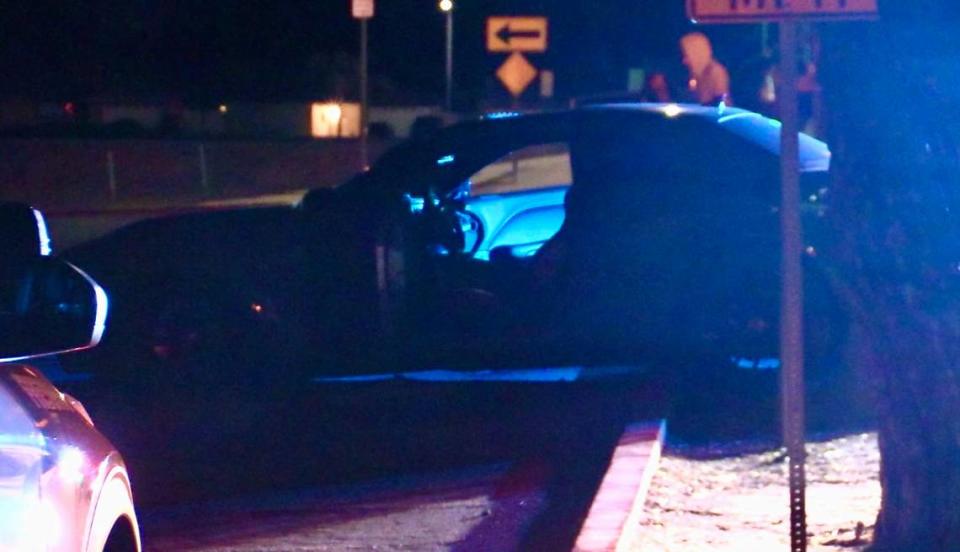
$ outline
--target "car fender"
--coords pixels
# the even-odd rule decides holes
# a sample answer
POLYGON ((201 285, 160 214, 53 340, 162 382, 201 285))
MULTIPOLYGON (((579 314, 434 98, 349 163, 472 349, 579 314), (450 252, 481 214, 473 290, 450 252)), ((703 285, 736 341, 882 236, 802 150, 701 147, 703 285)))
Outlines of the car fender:
POLYGON ((115 524, 120 520, 127 520, 132 528, 136 552, 141 551, 141 542, 138 522, 133 504, 132 493, 128 475, 124 466, 117 458, 111 457, 104 461, 104 466, 111 466, 106 475, 95 484, 99 489, 95 489, 95 497, 94 506, 89 514, 90 520, 85 544, 83 550, 87 552, 101 552, 104 548, 115 524))

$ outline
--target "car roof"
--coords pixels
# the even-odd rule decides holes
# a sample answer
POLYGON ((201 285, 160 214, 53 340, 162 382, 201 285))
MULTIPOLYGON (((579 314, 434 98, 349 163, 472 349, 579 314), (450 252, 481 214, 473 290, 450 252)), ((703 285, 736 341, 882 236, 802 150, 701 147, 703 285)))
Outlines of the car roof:
MULTIPOLYGON (((729 107, 723 104, 716 106, 708 106, 687 104, 629 103, 616 103, 614 104, 598 104, 582 107, 580 111, 591 112, 629 111, 651 114, 660 114, 669 119, 698 119, 712 123, 757 145, 774 155, 780 156, 780 138, 782 125, 779 121, 744 109, 729 107)), ((800 132, 799 154, 800 172, 828 172, 832 156, 827 143, 800 132)))
MULTIPOLYGON (((589 115, 637 113, 647 117, 660 116, 668 120, 693 120, 699 123, 714 125, 752 143, 776 157, 780 155, 780 137, 782 125, 779 121, 754 112, 721 104, 717 106, 707 106, 691 104, 663 103, 619 102, 592 104, 569 110, 523 114, 512 112, 499 112, 484 117, 484 123, 509 124, 513 122, 532 122, 538 120, 548 120, 566 117, 576 113, 589 115)), ((805 173, 828 172, 831 164, 831 153, 827 143, 800 132, 799 154, 800 170, 805 173)))
MULTIPOLYGON (((579 124, 602 124, 603 119, 628 126, 641 121, 678 121, 677 132, 695 134, 712 126, 768 158, 774 167, 780 152, 780 137, 782 125, 778 121, 743 109, 720 106, 715 107, 695 105, 638 103, 593 104, 578 108, 524 113, 507 111, 488 114, 480 118, 464 120, 427 135, 411 138, 386 151, 367 172, 361 173, 337 189, 351 190, 350 183, 359 181, 390 183, 386 186, 356 186, 367 194, 374 190, 396 190, 420 180, 420 171, 432 173, 440 163, 440 159, 457 159, 457 163, 443 164, 447 168, 460 167, 459 173, 450 172, 448 185, 452 187, 461 183, 464 175, 481 168, 487 161, 483 154, 472 155, 478 143, 507 148, 528 143, 523 136, 532 136, 536 139, 558 141, 568 140, 579 124), (400 174, 407 175, 404 179, 398 178, 400 174)), ((800 171, 804 173, 825 173, 830 169, 831 154, 827 145, 821 141, 801 133, 799 143, 800 171)), ((700 157, 706 162, 710 162, 708 154, 700 157)), ((664 130, 662 126, 651 131, 658 133, 664 130)))

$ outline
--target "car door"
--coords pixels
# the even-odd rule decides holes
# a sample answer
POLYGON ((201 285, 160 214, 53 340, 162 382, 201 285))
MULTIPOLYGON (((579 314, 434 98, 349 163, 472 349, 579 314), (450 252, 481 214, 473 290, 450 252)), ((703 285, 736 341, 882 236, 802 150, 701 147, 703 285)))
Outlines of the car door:
POLYGON ((566 254, 565 288, 557 296, 559 323, 571 343, 580 342, 580 348, 598 356, 637 355, 674 359, 726 353, 767 339, 773 326, 767 313, 776 313, 778 261, 776 205, 752 192, 765 184, 776 159, 717 128, 706 118, 676 119, 657 114, 607 112, 586 117, 574 147, 576 181, 571 189, 562 237, 566 254), (753 322, 762 335, 749 335, 753 322))
POLYGON ((56 512, 46 511, 41 502, 40 489, 46 454, 44 438, 35 427, 34 419, 18 400, 17 396, 11 390, 12 381, 7 377, 15 365, 0 364, 0 550, 35 551, 48 550, 46 538, 56 521, 56 512))
POLYGON ((450 140, 441 140, 436 144, 435 169, 426 183, 428 191, 436 200, 450 199, 459 203, 459 210, 464 216, 465 243, 463 253, 474 259, 487 260, 495 247, 543 243, 557 231, 562 221, 562 205, 566 190, 573 181, 569 142, 573 131, 573 115, 565 113, 486 121, 454 131, 450 140))
POLYGON ((443 135, 434 143, 435 161, 421 194, 407 194, 413 225, 420 229, 410 231, 405 253, 406 322, 400 325, 416 330, 408 331, 408 342, 420 359, 433 357, 432 352, 464 350, 477 340, 495 335, 507 315, 497 297, 503 274, 489 268, 486 262, 495 248, 514 249, 521 256, 532 254, 559 229, 563 219, 563 199, 572 177, 569 143, 571 124, 569 114, 484 122, 453 129, 448 138, 443 135), (459 225, 463 244, 454 251, 447 245, 436 247, 441 241, 422 228, 437 226, 427 221, 441 210, 453 210, 455 216, 445 216, 440 225, 459 225))
POLYGON ((479 260, 488 260, 493 251, 499 249, 517 257, 531 256, 561 228, 564 218, 563 200, 573 180, 569 143, 563 141, 548 143, 535 143, 518 148, 484 166, 469 178, 465 204, 466 211, 474 217, 480 230, 476 232, 468 246, 473 257, 479 260))

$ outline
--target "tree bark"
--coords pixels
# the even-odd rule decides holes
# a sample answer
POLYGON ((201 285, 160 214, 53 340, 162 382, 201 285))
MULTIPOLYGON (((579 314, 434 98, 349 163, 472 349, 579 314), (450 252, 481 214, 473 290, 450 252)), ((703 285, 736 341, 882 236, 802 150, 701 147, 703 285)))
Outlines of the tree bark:
MULTIPOLYGON (((877 410, 883 495, 875 532, 874 550, 944 551, 960 549, 960 170, 960 127, 956 120, 957 106, 937 87, 939 82, 960 77, 954 64, 933 65, 934 43, 939 56, 948 42, 960 50, 960 42, 925 18, 930 15, 898 7, 877 24, 833 28, 824 32, 824 81, 828 111, 828 139, 835 154, 831 210, 835 238, 827 257, 837 291, 851 314, 853 329, 852 360, 865 384, 874 393, 877 410)), ((925 10, 935 3, 924 2, 925 10)))
MULTIPOLYGON (((943 324, 924 316, 914 316, 907 311, 884 305, 875 313, 876 319, 867 333, 868 351, 861 347, 861 368, 869 371, 879 392, 878 413, 883 499, 875 533, 875 550, 956 550, 960 540, 960 468, 960 430, 957 423, 960 404, 956 372, 956 346, 951 353, 943 348, 943 324)), ((959 342, 953 331, 948 341, 959 342)))

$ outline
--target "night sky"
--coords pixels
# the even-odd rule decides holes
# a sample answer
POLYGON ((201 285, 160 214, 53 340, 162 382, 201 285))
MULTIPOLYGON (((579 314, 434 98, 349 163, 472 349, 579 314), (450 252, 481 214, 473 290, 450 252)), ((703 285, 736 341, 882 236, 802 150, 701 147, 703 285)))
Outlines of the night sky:
MULTIPOLYGON (((192 105, 237 100, 299 100, 332 97, 355 97, 355 75, 359 36, 357 23, 349 17, 349 0, 285 0, 272 3, 231 0, 35 0, 7 4, 0 12, 0 66, 5 78, 0 81, 0 95, 55 100, 102 97, 161 101, 177 99, 192 105)), ((685 18, 683 0, 456 0, 456 72, 458 104, 470 105, 481 96, 500 92, 491 75, 504 56, 488 56, 483 49, 484 20, 488 15, 541 14, 551 17, 551 49, 545 56, 530 56, 534 65, 556 71, 558 94, 565 97, 625 89, 629 67, 653 67, 680 74, 676 40, 691 27, 685 18)), ((373 101, 400 103, 437 103, 443 91, 444 20, 433 0, 378 0, 376 17, 370 24, 373 101)), ((715 40, 719 58, 730 66, 760 54, 760 26, 711 27, 704 30, 715 40)), ((937 0, 916 0, 934 5, 937 0)))
MULTIPOLYGON (((189 102, 216 102, 225 99, 300 99, 355 94, 351 86, 359 40, 357 23, 349 17, 349 0, 286 0, 273 3, 243 2, 232 0, 37 0, 8 4, 1 12, 0 66, 5 77, 0 84, 0 94, 57 100, 94 96, 157 99, 177 97, 189 102)), ((558 87, 579 90, 600 90, 626 82, 626 64, 672 56, 676 38, 686 26, 681 3, 660 0, 550 1, 458 0, 456 15, 456 68, 462 96, 471 97, 482 91, 499 58, 483 53, 484 17, 493 14, 545 14, 551 17, 553 46, 548 57, 536 61, 558 67, 558 87)), ((371 70, 374 76, 374 96, 397 101, 437 101, 442 93, 444 21, 433 0, 380 0, 371 27, 371 70)))

